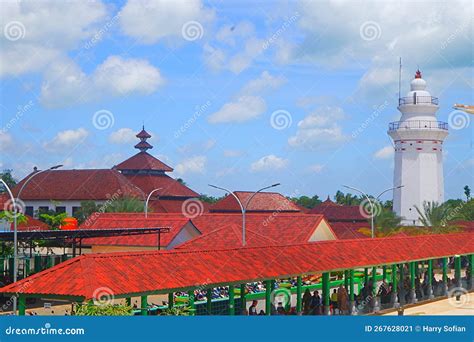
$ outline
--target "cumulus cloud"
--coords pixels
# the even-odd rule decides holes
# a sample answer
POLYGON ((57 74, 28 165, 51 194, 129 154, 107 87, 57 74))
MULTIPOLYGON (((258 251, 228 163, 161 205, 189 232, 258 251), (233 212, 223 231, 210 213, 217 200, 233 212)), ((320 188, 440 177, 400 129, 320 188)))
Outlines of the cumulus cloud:
POLYGON ((251 164, 251 171, 254 172, 258 172, 276 170, 286 168, 289 162, 287 159, 283 159, 272 154, 263 157, 251 164))
POLYGON ((393 146, 389 145, 386 146, 380 149, 374 153, 374 158, 379 159, 388 159, 392 158, 394 154, 394 150, 393 146))
POLYGON ((192 157, 184 160, 176 165, 175 169, 176 173, 180 174, 181 175, 192 173, 204 173, 207 160, 208 159, 204 156, 194 156, 192 157))
POLYGON ((63 60, 53 65, 46 73, 41 89, 41 102, 48 107, 58 107, 67 106, 76 103, 81 103, 98 100, 103 98, 112 97, 123 96, 131 94, 149 94, 155 91, 164 81, 159 70, 150 64, 148 61, 140 59, 124 59, 119 56, 110 56, 100 65, 96 69, 92 74, 88 75, 81 70, 78 65, 69 60, 63 60))
POLYGON ((271 75, 268 71, 264 71, 258 78, 251 80, 243 86, 236 97, 231 101, 223 105, 220 110, 208 116, 208 121, 211 123, 215 123, 244 122, 250 120, 259 116, 265 112, 267 108, 266 101, 260 96, 270 90, 278 88, 287 81, 284 77, 271 75))
POLYGON ((187 22, 196 21, 203 25, 213 19, 214 13, 211 9, 205 7, 200 0, 176 0, 172 1, 166 0, 129 0, 121 11, 120 23, 122 29, 125 34, 147 44, 152 44, 162 39, 169 37, 181 37, 183 27, 187 22))
POLYGON ((83 128, 79 128, 75 130, 66 130, 58 132, 57 134, 51 141, 44 143, 45 150, 53 152, 67 152, 83 142, 89 136, 89 132, 83 128))
POLYGON ((57 58, 64 55, 70 49, 78 46, 80 42, 93 36, 100 23, 107 15, 106 6, 100 1, 46 1, 41 2, 27 1, 10 1, 2 2, 2 14, 0 18, 0 26, 4 32, 0 37, 0 43, 2 47, 0 51, 0 76, 18 75, 29 72, 40 71, 57 58))
POLYGON ((133 129, 129 128, 121 128, 116 131, 111 133, 109 136, 109 142, 116 144, 127 144, 132 143, 137 141, 136 134, 136 133, 133 129))
POLYGON ((312 150, 326 149, 337 146, 349 139, 343 132, 339 123, 345 116, 343 110, 338 107, 321 107, 301 120, 298 124, 298 129, 295 135, 289 138, 288 142, 291 147, 300 147, 312 150))

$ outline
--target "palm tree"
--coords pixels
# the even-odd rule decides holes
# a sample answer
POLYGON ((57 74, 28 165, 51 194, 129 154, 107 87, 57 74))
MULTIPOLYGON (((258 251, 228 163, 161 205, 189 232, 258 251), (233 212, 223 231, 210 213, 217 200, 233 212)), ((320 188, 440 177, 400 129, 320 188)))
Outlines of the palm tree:
POLYGON ((398 233, 400 229, 401 225, 402 218, 396 214, 396 213, 389 209, 382 209, 375 217, 375 224, 377 232, 377 236, 389 236, 398 233))
POLYGON ((105 212, 144 212, 144 206, 143 201, 136 198, 130 197, 122 197, 107 203, 109 204, 104 204, 105 212))
POLYGON ((449 222, 458 218, 458 214, 453 210, 451 206, 445 203, 441 204, 434 202, 426 202, 426 200, 423 204, 423 208, 421 209, 416 205, 414 206, 418 213, 420 221, 422 222, 423 226, 431 228, 431 231, 435 233, 444 233, 448 232, 457 231, 458 228, 448 225, 449 222))

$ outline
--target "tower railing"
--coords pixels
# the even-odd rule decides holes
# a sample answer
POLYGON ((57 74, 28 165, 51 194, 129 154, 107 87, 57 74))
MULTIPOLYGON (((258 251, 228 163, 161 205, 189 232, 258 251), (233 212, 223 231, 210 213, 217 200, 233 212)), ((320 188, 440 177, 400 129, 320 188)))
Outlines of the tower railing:
POLYGON ((409 120, 407 121, 401 121, 393 122, 389 124, 389 131, 393 131, 401 129, 409 130, 410 129, 431 129, 444 130, 448 130, 448 123, 439 121, 417 120, 409 120))
POLYGON ((403 97, 399 98, 399 106, 404 105, 429 104, 438 105, 439 103, 438 99, 437 97, 427 96, 411 96, 409 97, 403 97))

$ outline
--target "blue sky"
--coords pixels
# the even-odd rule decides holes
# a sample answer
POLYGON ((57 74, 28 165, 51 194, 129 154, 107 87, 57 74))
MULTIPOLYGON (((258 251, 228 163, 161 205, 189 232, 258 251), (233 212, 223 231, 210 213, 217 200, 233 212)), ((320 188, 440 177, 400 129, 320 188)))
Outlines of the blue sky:
MULTIPOLYGON (((276 182, 283 183, 277 190, 287 195, 332 195, 345 184, 362 188, 371 193, 378 193, 392 185, 393 154, 387 132, 388 122, 397 121, 398 59, 403 58, 402 94, 408 90, 409 83, 419 65, 432 95, 440 98, 439 121, 453 121, 453 103, 473 104, 472 27, 473 4, 469 1, 432 2, 313 1, 186 1, 75 1, 44 3, 2 2, 1 99, 0 164, 21 178, 36 166, 42 168, 61 163, 67 168, 108 168, 134 154, 135 135, 143 123, 152 136, 153 154, 175 168, 174 177, 181 177, 197 192, 220 195, 206 185, 211 183, 237 190, 251 190, 276 182)), ((460 127, 452 125, 445 147, 445 183, 447 199, 461 197, 463 185, 474 186, 473 116, 460 127)))

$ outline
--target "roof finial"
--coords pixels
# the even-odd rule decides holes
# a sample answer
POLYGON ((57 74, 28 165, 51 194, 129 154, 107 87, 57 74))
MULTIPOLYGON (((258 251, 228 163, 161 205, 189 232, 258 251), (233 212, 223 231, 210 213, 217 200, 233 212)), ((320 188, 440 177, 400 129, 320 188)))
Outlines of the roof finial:
POLYGON ((420 72, 419 67, 417 71, 416 70, 415 78, 417 78, 421 79, 422 77, 421 70, 420 72))
POLYGON ((152 136, 147 132, 146 132, 144 128, 144 124, 143 123, 142 130, 142 131, 137 134, 136 137, 140 139, 140 142, 134 146, 134 147, 138 149, 142 152, 146 152, 149 149, 153 148, 153 146, 149 144, 146 140, 152 136))

